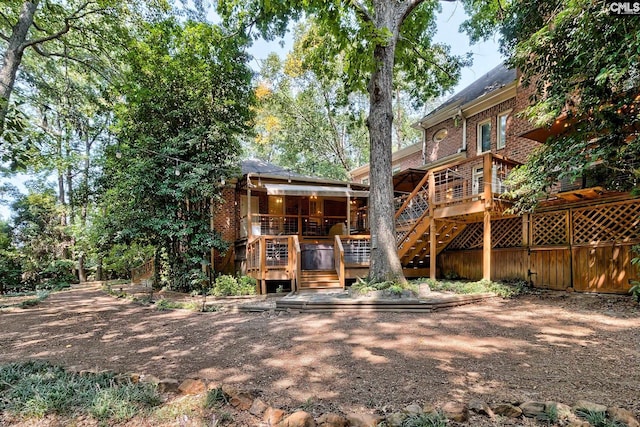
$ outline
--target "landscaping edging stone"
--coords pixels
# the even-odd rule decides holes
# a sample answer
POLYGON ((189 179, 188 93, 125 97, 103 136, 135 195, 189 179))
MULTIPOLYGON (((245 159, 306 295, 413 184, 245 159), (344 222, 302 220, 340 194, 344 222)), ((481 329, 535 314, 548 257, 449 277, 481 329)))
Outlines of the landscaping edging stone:
POLYGON ((416 403, 408 405, 400 411, 388 414, 362 413, 339 414, 332 412, 324 413, 315 418, 306 411, 300 410, 289 413, 282 409, 273 407, 263 400, 256 391, 250 391, 234 384, 226 384, 218 385, 202 379, 188 378, 180 382, 170 378, 160 379, 135 373, 128 375, 132 382, 149 382, 157 384, 162 393, 183 395, 204 394, 209 390, 218 389, 224 393, 227 404, 254 417, 258 426, 275 427, 401 427, 407 418, 424 415, 431 415, 445 418, 456 425, 472 425, 470 418, 471 413, 484 417, 489 422, 499 422, 504 419, 504 425, 513 425, 517 420, 526 418, 539 421, 542 426, 588 427, 592 425, 579 414, 599 412, 613 422, 617 422, 630 427, 640 427, 640 423, 633 413, 623 408, 611 407, 583 400, 577 400, 572 407, 559 402, 540 401, 504 402, 491 405, 475 397, 467 402, 459 401, 450 401, 437 408, 429 404, 422 406, 416 403))

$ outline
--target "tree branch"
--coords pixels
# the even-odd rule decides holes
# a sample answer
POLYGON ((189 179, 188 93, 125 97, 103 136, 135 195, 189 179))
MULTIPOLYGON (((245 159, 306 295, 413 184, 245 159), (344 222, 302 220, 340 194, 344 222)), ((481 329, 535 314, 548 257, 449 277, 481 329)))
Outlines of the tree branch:
POLYGON ((59 38, 68 32, 71 28, 71 21, 76 20, 95 12, 101 11, 103 9, 98 9, 94 11, 89 11, 83 14, 79 14, 89 5, 88 1, 84 3, 69 16, 64 19, 64 27, 60 30, 54 33, 44 37, 32 40, 28 40, 23 43, 22 46, 24 48, 32 46, 52 40, 59 38))
POLYGON ((456 78, 447 70, 435 61, 432 60, 424 56, 413 41, 402 36, 400 36, 400 40, 407 42, 416 55, 420 58, 434 66, 449 77, 450 79, 455 80, 456 78))
POLYGON ((357 14, 361 15, 365 22, 373 23, 374 21, 373 17, 369 12, 365 5, 359 0, 351 0, 350 2, 355 9, 357 14))
POLYGON ((9 27, 13 27, 14 25, 11 21, 5 14, 0 11, 0 17, 4 20, 5 20, 9 27))
POLYGON ((35 52, 44 57, 54 57, 65 58, 75 62, 82 65, 95 72, 106 80, 107 82, 111 82, 111 80, 101 69, 97 68, 88 61, 83 60, 68 54, 53 52, 47 52, 43 50, 37 45, 32 45, 35 52))
POLYGON ((4 34, 5 33, 0 32, 0 38, 8 42, 9 41, 9 37, 4 34))

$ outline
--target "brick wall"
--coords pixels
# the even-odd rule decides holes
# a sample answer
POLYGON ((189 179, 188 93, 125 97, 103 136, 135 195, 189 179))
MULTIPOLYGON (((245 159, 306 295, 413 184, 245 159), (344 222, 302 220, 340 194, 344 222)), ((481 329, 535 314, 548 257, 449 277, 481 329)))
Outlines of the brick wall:
POLYGON ((462 121, 460 120, 457 125, 452 118, 450 118, 432 127, 428 128, 425 134, 426 142, 425 159, 426 163, 432 162, 444 157, 455 154, 462 148, 462 138, 463 130, 462 121), (435 133, 442 129, 447 129, 447 136, 442 140, 438 142, 434 142, 433 139, 435 133))
POLYGON ((515 112, 515 99, 511 98, 503 102, 479 113, 467 118, 467 149, 468 157, 473 157, 478 155, 478 125, 488 120, 491 124, 490 141, 491 139, 491 152, 503 155, 509 158, 509 121, 512 119, 515 112), (497 132, 498 128, 497 119, 498 114, 511 110, 507 122, 507 138, 505 148, 497 149, 497 132))
POLYGON ((533 150, 541 144, 539 142, 517 136, 536 128, 527 119, 520 117, 520 113, 529 105, 529 99, 534 90, 533 85, 526 88, 518 86, 515 99, 514 110, 509 119, 507 125, 507 145, 506 156, 522 163, 524 163, 533 150))

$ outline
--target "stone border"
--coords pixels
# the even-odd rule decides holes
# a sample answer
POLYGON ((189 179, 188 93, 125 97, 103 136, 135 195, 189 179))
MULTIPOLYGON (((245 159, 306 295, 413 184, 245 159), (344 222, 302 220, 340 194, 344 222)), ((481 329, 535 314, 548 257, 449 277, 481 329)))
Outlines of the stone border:
POLYGON ((201 379, 187 379, 181 382, 174 379, 159 379, 155 377, 136 374, 128 374, 132 382, 150 382, 156 384, 160 393, 175 393, 185 395, 200 395, 215 389, 223 391, 226 402, 237 410, 247 412, 259 420, 257 425, 265 427, 273 426, 282 427, 401 427, 410 419, 430 418, 445 423, 449 420, 464 425, 471 425, 470 417, 471 413, 484 417, 488 423, 504 420, 511 424, 526 418, 537 421, 545 425, 558 425, 572 427, 590 427, 591 425, 582 415, 589 413, 602 415, 612 422, 617 422, 630 427, 640 427, 640 423, 631 411, 617 407, 609 407, 580 399, 571 406, 556 402, 529 401, 525 402, 509 402, 490 405, 478 399, 473 399, 467 402, 450 401, 437 408, 429 404, 423 406, 416 404, 408 405, 401 411, 383 415, 367 413, 355 413, 349 414, 325 413, 316 418, 304 411, 298 411, 288 414, 282 409, 273 407, 258 397, 258 393, 245 390, 234 384, 223 384, 219 386, 201 379))

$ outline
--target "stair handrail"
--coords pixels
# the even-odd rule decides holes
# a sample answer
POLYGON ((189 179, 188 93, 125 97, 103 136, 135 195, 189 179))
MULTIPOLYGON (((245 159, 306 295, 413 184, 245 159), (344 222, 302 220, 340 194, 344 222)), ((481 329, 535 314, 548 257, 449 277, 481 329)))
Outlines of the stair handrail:
POLYGON ((395 212, 394 220, 397 220, 400 215, 406 208, 409 204, 412 199, 420 192, 428 188, 423 188, 424 184, 428 181, 428 178, 431 172, 427 172, 406 199, 399 209, 395 212))
POLYGON ((135 283, 140 280, 145 279, 152 277, 155 271, 155 258, 153 257, 138 266, 132 268, 130 272, 131 280, 132 283, 135 283), (146 275, 152 273, 148 277, 146 275))
POLYGON ((345 288, 345 263, 344 248, 342 243, 341 236, 337 235, 334 238, 334 261, 336 272, 338 276, 340 284, 343 289, 345 288))

